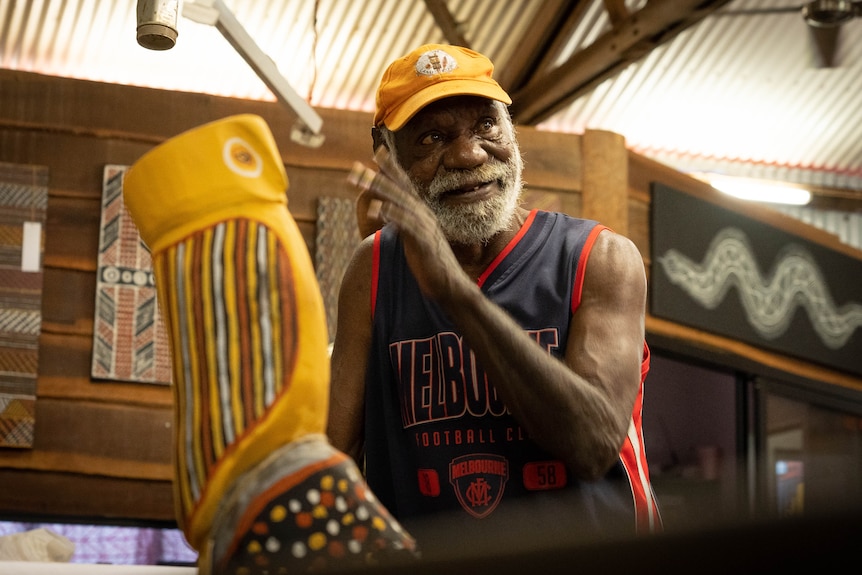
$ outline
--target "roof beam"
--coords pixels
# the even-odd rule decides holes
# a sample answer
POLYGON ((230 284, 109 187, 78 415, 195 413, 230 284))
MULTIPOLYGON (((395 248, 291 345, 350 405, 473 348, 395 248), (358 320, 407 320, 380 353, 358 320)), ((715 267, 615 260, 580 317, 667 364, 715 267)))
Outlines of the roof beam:
POLYGON ((605 8, 608 14, 610 20, 613 27, 616 28, 629 17, 629 13, 625 5, 624 0, 604 0, 605 8))
POLYGON ((428 10, 432 15, 436 23, 440 28, 449 44, 469 48, 471 47, 468 41, 461 31, 461 28, 451 12, 448 8, 444 0, 424 0, 428 10))
POLYGON ((616 27, 598 38, 593 44, 573 54, 566 62, 554 69, 533 77, 523 88, 512 94, 513 101, 512 110, 513 116, 519 124, 528 125, 539 123, 607 78, 648 54, 651 50, 675 37, 680 32, 699 22, 731 0, 651 0, 640 10, 631 14, 616 27))
POLYGON ((544 0, 541 9, 537 11, 526 32, 517 42, 517 46, 505 64, 494 70, 494 77, 508 93, 525 85, 530 77, 546 67, 547 54, 555 54, 582 16, 586 2, 582 0, 544 0))

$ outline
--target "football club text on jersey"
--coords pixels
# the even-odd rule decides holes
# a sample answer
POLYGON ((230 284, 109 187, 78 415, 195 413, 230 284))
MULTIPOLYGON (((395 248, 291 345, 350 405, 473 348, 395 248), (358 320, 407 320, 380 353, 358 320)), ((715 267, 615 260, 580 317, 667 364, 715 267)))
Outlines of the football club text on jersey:
POLYGON ((431 432, 423 431, 415 433, 416 444, 420 447, 434 447, 456 445, 490 444, 497 443, 498 439, 506 442, 525 441, 528 437, 526 433, 520 426, 510 426, 502 430, 476 428, 436 431, 431 432))

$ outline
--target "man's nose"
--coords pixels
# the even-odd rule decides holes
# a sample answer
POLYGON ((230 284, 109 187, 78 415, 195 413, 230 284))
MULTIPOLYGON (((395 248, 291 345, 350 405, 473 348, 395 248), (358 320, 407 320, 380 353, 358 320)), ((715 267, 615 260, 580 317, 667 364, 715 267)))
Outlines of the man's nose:
POLYGON ((451 140, 446 156, 446 167, 450 169, 472 169, 485 163, 488 159, 488 153, 482 145, 481 139, 474 134, 470 133, 465 133, 451 140))

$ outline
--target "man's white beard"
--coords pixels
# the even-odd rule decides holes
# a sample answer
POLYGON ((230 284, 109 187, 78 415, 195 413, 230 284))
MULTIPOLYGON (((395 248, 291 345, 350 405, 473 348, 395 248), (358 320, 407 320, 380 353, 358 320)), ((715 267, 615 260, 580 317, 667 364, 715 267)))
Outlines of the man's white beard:
MULTIPOLYGON (((466 245, 486 244, 497 234, 507 228, 519 204, 522 187, 522 159, 517 147, 508 162, 493 160, 472 171, 447 171, 441 168, 428 187, 426 193, 420 193, 436 216, 443 232, 451 243, 466 245), (447 191, 460 188, 469 183, 478 181, 485 182, 496 181, 500 187, 501 193, 482 201, 470 203, 449 205, 441 200, 441 196, 447 191)), ((420 187, 414 182, 414 187, 420 187)))

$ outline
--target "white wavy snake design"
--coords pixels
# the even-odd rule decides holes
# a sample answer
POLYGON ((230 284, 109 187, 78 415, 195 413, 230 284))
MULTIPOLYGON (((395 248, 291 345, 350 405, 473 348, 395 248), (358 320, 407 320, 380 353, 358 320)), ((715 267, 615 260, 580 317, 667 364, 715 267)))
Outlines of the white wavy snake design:
POLYGON ((736 228, 723 228, 713 239, 704 257, 703 264, 698 264, 674 249, 668 250, 658 261, 670 281, 708 309, 713 309, 721 303, 731 287, 736 287, 750 325, 765 339, 775 339, 786 331, 798 305, 805 309, 814 329, 826 347, 833 349, 840 349, 862 324, 862 304, 851 302, 836 308, 823 275, 811 254, 798 245, 790 244, 781 254, 770 277, 764 277, 759 270, 748 237, 736 228))

